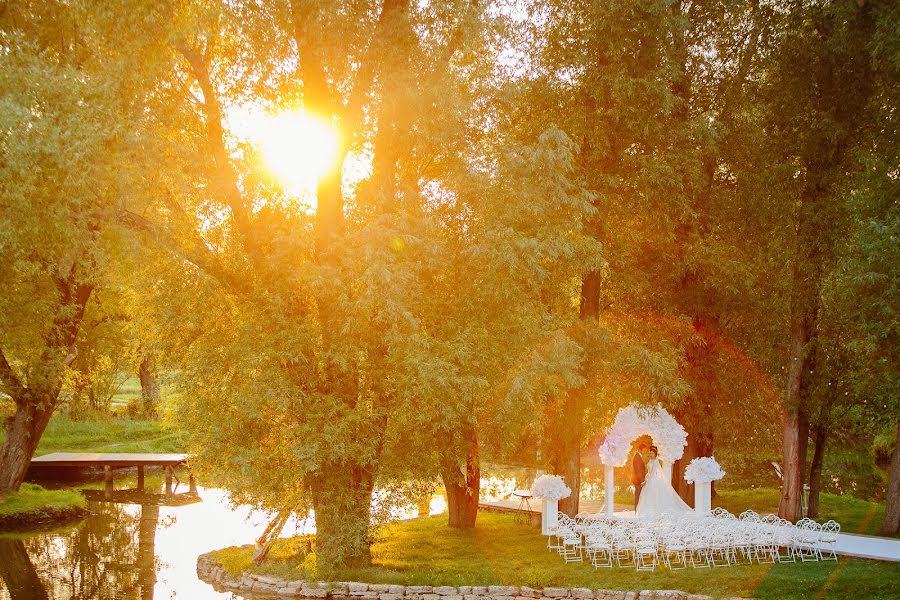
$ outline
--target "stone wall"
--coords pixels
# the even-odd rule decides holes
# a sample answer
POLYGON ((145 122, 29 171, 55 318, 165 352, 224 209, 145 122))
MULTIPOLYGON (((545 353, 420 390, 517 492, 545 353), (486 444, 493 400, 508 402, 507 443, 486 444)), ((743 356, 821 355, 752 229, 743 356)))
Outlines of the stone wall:
POLYGON ((545 598, 555 600, 569 599, 578 600, 713 600, 710 596, 696 595, 674 590, 624 591, 582 588, 551 588, 535 589, 523 586, 411 586, 346 582, 317 582, 297 580, 293 581, 253 574, 230 575, 207 554, 199 556, 197 563, 197 573, 200 578, 220 590, 258 594, 269 594, 287 598, 310 598, 334 600, 516 600, 545 598))

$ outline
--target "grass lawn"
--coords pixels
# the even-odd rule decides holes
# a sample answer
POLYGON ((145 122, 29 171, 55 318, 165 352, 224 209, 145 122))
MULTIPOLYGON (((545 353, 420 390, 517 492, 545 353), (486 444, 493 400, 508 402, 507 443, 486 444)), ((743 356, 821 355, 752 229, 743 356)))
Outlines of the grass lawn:
POLYGON ((38 485, 28 483, 24 483, 18 492, 11 494, 0 500, 0 528, 7 529, 22 526, 32 525, 80 516, 86 511, 87 502, 84 497, 76 490, 67 489, 47 490, 38 485))
MULTIPOLYGON (((841 523, 841 532, 877 535, 882 524, 884 516, 884 504, 871 502, 847 496, 822 493, 820 497, 820 514, 816 520, 821 523, 831 518, 841 523)), ((737 515, 749 508, 761 513, 777 513, 780 496, 780 490, 773 488, 759 488, 755 489, 718 491, 712 506, 720 506, 737 515)))
MULTIPOLYGON (((159 421, 125 419, 112 417, 88 421, 74 421, 63 415, 56 415, 51 420, 41 439, 35 454, 37 456, 54 452, 136 452, 178 453, 185 451, 178 433, 166 427, 159 421)), ((4 436, 4 432, 0 430, 0 442, 4 436)))
POLYGON ((114 407, 127 407, 130 402, 141 399, 141 385, 139 377, 131 376, 121 385, 113 396, 111 403, 114 407))
MULTIPOLYGON (((796 599, 807 598, 896 598, 900 587, 900 569, 897 564, 844 558, 840 562, 766 565, 745 565, 719 569, 690 569, 674 572, 664 569, 651 573, 639 573, 630 568, 596 570, 587 563, 565 564, 558 555, 547 551, 545 539, 538 528, 517 523, 510 515, 481 512, 475 530, 454 530, 447 527, 445 515, 389 525, 381 533, 380 540, 373 547, 374 566, 364 569, 343 571, 331 575, 330 580, 415 585, 523 585, 538 588, 551 586, 630 590, 673 589, 721 597, 731 596, 796 599)), ((218 551, 213 557, 233 574, 248 571, 291 579, 317 579, 314 556, 306 554, 307 538, 290 538, 276 543, 266 564, 258 567, 252 565, 250 548, 229 548, 218 551)))

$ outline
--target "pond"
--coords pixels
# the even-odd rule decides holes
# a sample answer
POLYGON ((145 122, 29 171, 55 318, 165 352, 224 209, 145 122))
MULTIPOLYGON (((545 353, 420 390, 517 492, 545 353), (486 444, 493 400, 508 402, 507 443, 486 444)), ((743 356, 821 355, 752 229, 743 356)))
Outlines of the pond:
MULTIPOLYGON (((220 594, 198 579, 195 570, 197 557, 202 553, 227 546, 250 543, 265 524, 265 515, 251 512, 249 507, 231 506, 223 490, 198 486, 195 501, 178 506, 166 506, 161 483, 158 488, 148 486, 150 493, 112 501, 103 500, 103 492, 85 491, 91 516, 72 526, 48 532, 0 536, 0 561, 6 563, 0 570, 4 580, 0 585, 0 598, 59 598, 145 599, 156 598, 230 598, 232 594, 220 594)), ((183 489, 176 488, 176 504, 188 500, 183 489)), ((299 523, 287 533, 303 532, 303 524, 299 523)))
MULTIPOLYGON (((219 593, 196 576, 196 559, 200 554, 220 548, 251 543, 265 526, 268 516, 230 503, 224 490, 198 485, 194 495, 183 482, 167 498, 161 476, 147 476, 144 493, 125 491, 136 487, 135 477, 116 477, 116 489, 109 498, 105 495, 101 483, 78 485, 88 499, 89 517, 73 525, 56 530, 0 536, 0 600, 42 598, 60 599, 81 598, 161 600, 173 598, 195 600, 238 597, 230 593, 219 593)), ((482 501, 505 499, 513 490, 529 487, 535 473, 529 469, 496 468, 482 478, 482 501)), ((293 520, 282 534, 288 536, 314 532, 313 518, 293 520)), ((446 509, 446 501, 440 492, 431 497, 429 514, 439 514, 446 509)), ((396 514, 396 518, 413 518, 419 510, 410 506, 408 513, 396 514)))

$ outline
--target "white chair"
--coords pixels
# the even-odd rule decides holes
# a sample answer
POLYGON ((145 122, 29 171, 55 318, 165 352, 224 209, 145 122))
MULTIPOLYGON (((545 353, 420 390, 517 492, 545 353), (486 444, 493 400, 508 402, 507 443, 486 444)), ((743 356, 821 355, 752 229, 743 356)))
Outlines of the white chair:
POLYGON ((727 510, 721 507, 717 507, 711 510, 711 515, 716 518, 726 518, 726 516, 730 514, 727 510))
POLYGON ((709 554, 709 548, 708 535, 698 528, 692 531, 689 537, 690 540, 687 545, 687 555, 692 567, 697 568, 703 568, 710 567, 709 554))
POLYGON ((561 553, 563 549, 563 539, 572 535, 573 531, 574 523, 568 515, 560 511, 557 516, 557 523, 555 527, 551 529, 550 535, 548 537, 548 549, 561 553))
POLYGON ((739 520, 743 522, 757 523, 761 522, 760 516, 755 511, 747 509, 739 515, 739 520))
POLYGON ((613 565, 613 553, 612 546, 601 533, 592 533, 588 538, 585 544, 585 551, 589 558, 592 565, 596 568, 611 568, 613 565))
POLYGON ((660 546, 660 550, 664 564, 671 570, 679 570, 688 567, 687 546, 682 538, 681 534, 676 531, 671 531, 662 540, 660 546))
POLYGON ((732 531, 731 545, 732 563, 737 565, 743 561, 747 564, 753 563, 754 554, 752 532, 751 528, 744 523, 740 523, 735 525, 732 531))
POLYGON ((776 558, 780 563, 796 562, 797 554, 797 548, 796 527, 789 522, 783 519, 777 519, 775 526, 775 541, 778 552, 776 558))
POLYGON ((583 562, 583 556, 582 549, 583 547, 581 535, 573 532, 571 536, 563 539, 562 544, 563 547, 560 553, 563 557, 566 563, 573 562, 583 562))
POLYGON ((795 543, 796 553, 802 562, 813 562, 820 560, 820 552, 818 546, 820 532, 818 523, 808 518, 804 518, 797 522, 795 534, 795 543))
POLYGON ((710 535, 707 555, 710 566, 715 567, 723 567, 731 565, 731 556, 732 552, 730 535, 728 531, 721 527, 717 527, 710 535))
POLYGON ((819 533, 820 557, 823 560, 833 560, 837 561, 837 558, 835 549, 837 538, 840 532, 841 525, 833 520, 829 520, 821 526, 819 533), (820 551, 823 544, 825 552, 820 551))
POLYGON ((753 557, 760 563, 774 563, 777 555, 777 545, 775 537, 775 530, 769 526, 759 522, 752 531, 751 537, 753 552, 753 557))
POLYGON ((646 545, 638 546, 635 552, 635 569, 638 571, 654 571, 658 563, 657 550, 656 545, 646 545))
POLYGON ((636 549, 636 544, 626 532, 622 531, 617 531, 612 534, 610 542, 612 546, 613 556, 618 567, 628 566, 636 561, 635 557, 636 549))

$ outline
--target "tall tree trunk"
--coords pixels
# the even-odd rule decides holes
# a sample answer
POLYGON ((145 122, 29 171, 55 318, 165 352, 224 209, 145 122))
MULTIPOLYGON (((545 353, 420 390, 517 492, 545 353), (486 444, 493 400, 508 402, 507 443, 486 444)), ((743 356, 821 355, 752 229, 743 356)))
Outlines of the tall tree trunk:
POLYGON ((581 450, 583 434, 583 416, 576 390, 572 390, 560 402, 558 408, 548 420, 551 429, 544 438, 550 445, 546 450, 551 471, 562 477, 566 484, 571 490, 571 495, 559 501, 559 511, 573 517, 579 512, 580 506, 581 450))
MULTIPOLYGON (((692 392, 673 412, 673 416, 688 432, 687 443, 682 458, 673 464, 672 473, 672 485, 684 501, 693 507, 694 497, 694 486, 685 481, 683 477, 687 465, 696 457, 712 456, 714 445, 713 433, 704 428, 710 420, 708 416, 717 397, 720 392, 716 386, 716 374, 714 364, 715 345, 708 331, 718 328, 719 320, 717 316, 712 315, 707 317, 695 317, 692 324, 693 334, 687 341, 685 347, 685 363, 684 376, 691 384, 692 392)), ((686 289, 700 285, 694 276, 684 276, 681 285, 686 289)))
POLYGON ((327 465, 310 483, 316 524, 316 552, 318 568, 327 573, 339 568, 359 568, 371 565, 371 540, 369 534, 374 478, 370 471, 359 465, 327 465))
POLYGON ((22 540, 0 538, 0 577, 5 583, 11 599, 16 600, 43 600, 48 598, 47 592, 32 563, 22 540))
POLYGON ((465 470, 464 474, 455 460, 447 460, 442 467, 441 473, 447 495, 449 522, 449 526, 455 528, 475 528, 479 501, 480 481, 479 447, 476 432, 470 428, 465 435, 467 448, 465 470))
POLYGON ((892 458, 889 476, 884 519, 881 531, 881 534, 892 535, 900 533, 900 422, 898 420, 896 438, 892 458))
POLYGON ((155 359, 155 355, 151 352, 143 355, 139 368, 139 375, 141 386, 142 414, 149 417, 156 416, 160 398, 160 387, 158 382, 155 359))
MULTIPOLYGON (((783 411, 783 477, 778 516, 793 522, 800 518, 802 486, 805 479, 808 421, 804 411, 805 397, 815 362, 816 330, 819 307, 820 282, 822 274, 821 240, 810 239, 812 225, 801 219, 792 284, 789 361, 783 411)), ((807 198, 807 205, 813 201, 807 198)))
MULTIPOLYGON (((693 508, 694 506, 694 485, 684 480, 684 472, 687 466, 694 458, 708 456, 712 456, 713 448, 713 441, 711 435, 694 427, 685 426, 688 434, 687 443, 682 458, 673 463, 672 476, 672 485, 682 499, 693 508)), ((676 411, 676 419, 680 420, 676 411)))
POLYGON ((15 413, 6 421, 6 436, 0 448, 0 497, 10 492, 17 491, 24 479, 41 436, 47 425, 57 402, 57 394, 37 399, 29 398, 23 402, 17 403, 15 413), (47 408, 38 408, 40 405, 47 408))
POLYGON ((805 468, 806 434, 807 428, 805 414, 799 410, 785 411, 783 420, 784 426, 783 449, 784 458, 782 471, 783 477, 781 490, 782 494, 778 512, 779 516, 790 521, 795 521, 801 518, 801 497, 805 468))
POLYGON ((875 32, 872 3, 858 2, 856 15, 829 13, 818 29, 821 35, 817 41, 820 60, 802 75, 801 84, 814 86, 818 111, 832 115, 831 134, 809 152, 800 154, 805 180, 797 209, 793 273, 791 294, 789 363, 784 401, 784 478, 778 516, 794 521, 799 514, 805 461, 804 405, 808 381, 815 368, 816 328, 824 269, 834 254, 835 236, 840 235, 840 212, 831 196, 848 153, 853 148, 853 137, 866 121, 865 108, 874 90, 873 63, 867 53, 846 56, 841 49, 848 46, 835 40, 854 39, 853 46, 866 47, 875 32), (853 102, 847 99, 848 80, 854 92, 853 102), (843 30, 836 19, 841 19, 849 28, 843 30))
POLYGON ((809 494, 807 516, 811 518, 817 518, 819 515, 819 496, 821 488, 821 477, 827 434, 826 428, 820 424, 815 428, 814 452, 809 475, 809 494))
MULTIPOLYGON (((581 458, 584 430, 584 407, 581 398, 584 390, 574 389, 568 391, 560 401, 559 410, 555 411, 554 418, 547 421, 552 425, 545 438, 552 446, 546 449, 552 471, 563 478, 566 484, 571 490, 571 495, 559 501, 559 510, 573 518, 580 509, 581 458)), ((599 318, 601 283, 601 275, 597 272, 591 271, 582 278, 579 314, 580 320, 588 326, 596 326, 599 318)), ((596 222, 593 226, 599 236, 600 225, 596 222)), ((593 105, 589 102, 589 110, 593 105)))

